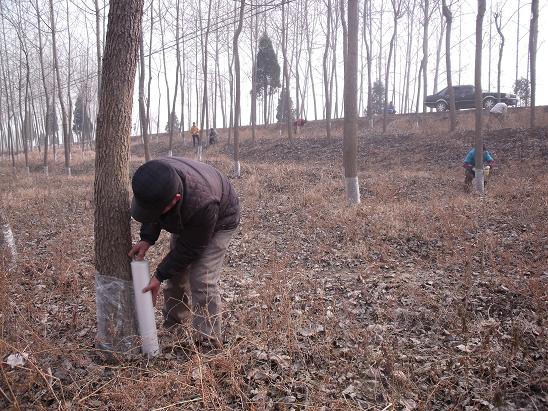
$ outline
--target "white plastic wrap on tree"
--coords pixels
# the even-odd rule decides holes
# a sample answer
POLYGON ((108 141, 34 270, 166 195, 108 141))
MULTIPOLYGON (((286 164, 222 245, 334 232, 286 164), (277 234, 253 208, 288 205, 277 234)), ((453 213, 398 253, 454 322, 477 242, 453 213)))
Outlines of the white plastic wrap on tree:
POLYGON ((169 150, 168 155, 170 157, 174 156, 173 155, 173 151, 171 150, 169 150))
POLYGON ((198 161, 202 161, 202 148, 201 143, 199 146, 198 144, 197 151, 197 159, 198 161))
POLYGON ((132 261, 131 267, 135 300, 135 304, 140 335, 142 343, 142 352, 150 356, 156 356, 159 352, 159 346, 155 321, 154 311, 151 292, 143 293, 142 291, 148 284, 150 279, 149 274, 148 262, 144 261, 132 261))
POLYGON ((30 167, 28 166, 27 165, 25 169, 26 171, 26 175, 30 175, 30 167))
POLYGON ((484 176, 483 169, 476 169, 475 172, 475 187, 477 192, 481 194, 485 193, 484 192, 484 176))
POLYGON ((66 174, 66 175, 70 177, 71 175, 72 177, 71 171, 71 167, 67 167, 65 168, 66 174))
POLYGON ((47 177, 49 174, 49 169, 47 165, 45 167, 44 165, 43 171, 44 169, 44 173, 47 177))
POLYGON ((235 177, 239 177, 241 176, 240 163, 241 162, 237 161, 234 164, 234 173, 235 177))
POLYGON ((360 203, 361 199, 360 198, 360 191, 358 177, 345 177, 345 189, 347 200, 351 203, 355 204, 360 203))
MULTIPOLYGON (((13 233, 9 224, 7 223, 1 223, 1 231, 2 231, 0 239, 0 249, 2 246, 2 244, 4 241, 11 255, 12 263, 12 268, 16 264, 17 260, 17 250, 13 233)), ((2 217, 0 217, 0 224, 2 221, 2 217)))

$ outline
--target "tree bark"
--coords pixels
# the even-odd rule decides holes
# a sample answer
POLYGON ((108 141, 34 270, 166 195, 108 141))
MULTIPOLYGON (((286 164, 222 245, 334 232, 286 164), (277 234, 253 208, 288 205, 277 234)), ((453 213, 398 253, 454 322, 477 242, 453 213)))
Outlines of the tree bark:
POLYGON ((500 37, 499 52, 498 62, 497 67, 497 84, 498 102, 501 102, 500 86, 501 76, 501 71, 502 65, 501 67, 504 46, 505 44, 505 38, 502 32, 501 24, 502 24, 501 20, 502 20, 501 12, 496 12, 494 16, 494 20, 496 29, 500 37))
POLYGON ((175 109, 177 100, 180 64, 180 40, 179 36, 180 20, 180 0, 176 0, 176 37, 175 41, 176 47, 176 58, 175 81, 174 94, 171 109, 169 112, 169 156, 173 156, 173 140, 175 124, 175 109))
MULTIPOLYGON (((94 226, 95 240, 95 266, 98 274, 127 282, 131 280, 129 261, 127 254, 131 244, 129 194, 129 149, 130 143, 132 102, 144 0, 111 0, 104 53, 102 82, 97 119, 95 174, 95 222, 94 226)), ((115 350, 125 350, 129 348, 127 343, 128 337, 136 334, 134 308, 131 303, 132 290, 128 285, 122 294, 120 304, 108 314, 114 317, 104 329, 98 331, 106 334, 106 341, 100 341, 100 345, 115 350)))
POLYGON ((387 115, 386 111, 388 94, 389 76, 390 64, 394 48, 395 39, 397 34, 397 24, 398 20, 401 16, 401 0, 391 0, 394 15, 393 20, 393 33, 390 42, 389 52, 387 61, 386 65, 385 80, 384 101, 383 110, 383 133, 387 132, 386 131, 387 125, 387 115))
POLYGON ((145 162, 150 160, 149 144, 148 127, 148 118, 146 114, 145 104, 144 97, 145 69, 144 44, 144 40, 143 38, 144 34, 141 29, 141 33, 139 41, 139 59, 140 63, 139 76, 139 114, 141 129, 141 135, 143 142, 145 158, 145 162))
POLYGON ((59 66, 58 59, 57 46, 54 11, 53 4, 53 0, 49 0, 50 8, 52 36, 53 57, 54 59, 55 73, 57 80, 57 86, 59 102, 61 107, 62 126, 65 162, 65 172, 67 175, 71 175, 70 163, 69 138, 69 128, 66 109, 64 99, 59 66))
POLYGON ((483 108, 481 73, 482 65, 482 34, 483 22, 486 6, 486 0, 478 0, 478 10, 476 20, 476 38, 475 61, 475 147, 475 177, 476 189, 480 194, 484 194, 483 156, 482 114, 483 108))
POLYGON ((36 11, 37 23, 37 28, 39 40, 39 56, 41 72, 42 82, 44 90, 45 102, 46 104, 45 125, 44 151, 43 162, 44 172, 47 176, 48 172, 48 152, 49 132, 49 128, 47 124, 47 119, 49 118, 50 102, 48 89, 47 84, 44 64, 42 35, 41 24, 41 18, 38 0, 36 0, 34 6, 36 11))
POLYGON ((286 100, 284 105, 286 113, 285 113, 287 133, 290 143, 292 143, 293 136, 292 135, 293 131, 291 122, 290 91, 289 85, 290 87, 289 73, 287 51, 287 24, 285 14, 285 9, 286 5, 282 3, 282 43, 283 65, 283 69, 285 85, 285 100, 286 100))
POLYGON ((101 87, 102 68, 101 51, 101 37, 100 22, 101 18, 100 11, 98 3, 98 0, 94 0, 95 10, 96 35, 96 47, 97 69, 97 82, 98 86, 97 93, 99 99, 101 87))
POLYGON ((539 0, 532 0, 531 5, 530 37, 529 38, 529 52, 530 66, 531 96, 530 119, 530 127, 535 127, 536 123, 535 115, 536 107, 536 60, 538 36, 538 27, 539 5, 539 0))
POLYGON ((325 44, 323 59, 324 89, 325 111, 326 136, 329 141, 331 138, 331 108, 329 80, 329 75, 327 63, 330 42, 331 40, 331 21, 332 17, 331 4, 331 0, 328 0, 327 5, 327 22, 326 26, 327 30, 325 44))
POLYGON ((345 59, 344 70, 345 70, 344 93, 345 102, 344 107, 344 125, 343 158, 345 173, 345 185, 347 201, 353 204, 360 202, 360 194, 357 173, 357 76, 358 50, 358 0, 348 0, 348 22, 346 48, 344 53, 345 59))
POLYGON ((443 14, 445 17, 447 23, 446 32, 446 57, 445 55, 446 63, 446 67, 447 83, 449 94, 450 123, 449 131, 452 132, 456 129, 456 112, 454 92, 452 81, 451 60, 451 39, 452 19, 453 19, 451 10, 449 8, 446 3, 446 0, 442 0, 443 8, 443 14))
POLYGON ((241 0, 240 5, 238 25, 234 34, 233 41, 233 47, 235 70, 235 96, 234 119, 234 173, 236 177, 240 177, 239 148, 240 103, 241 105, 240 98, 240 70, 239 47, 238 43, 240 34, 242 30, 243 20, 244 16, 245 0, 241 0))

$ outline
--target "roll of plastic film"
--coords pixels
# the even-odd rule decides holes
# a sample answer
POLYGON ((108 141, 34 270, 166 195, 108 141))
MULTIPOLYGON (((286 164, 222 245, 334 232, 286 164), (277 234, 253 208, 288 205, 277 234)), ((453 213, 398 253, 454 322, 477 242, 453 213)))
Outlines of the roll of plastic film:
POLYGON ((143 293, 142 291, 148 284, 150 279, 149 274, 148 261, 131 261, 131 267, 135 300, 135 306, 136 310, 140 336, 142 341, 142 352, 150 356, 156 356, 159 352, 159 346, 152 299, 152 292, 143 293))

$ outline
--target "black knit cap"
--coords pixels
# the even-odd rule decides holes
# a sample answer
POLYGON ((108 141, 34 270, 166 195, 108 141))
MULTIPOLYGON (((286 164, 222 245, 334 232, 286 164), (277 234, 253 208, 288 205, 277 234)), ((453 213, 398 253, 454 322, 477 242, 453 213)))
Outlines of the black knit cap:
POLYGON ((157 221, 165 208, 178 193, 182 195, 182 187, 181 180, 176 171, 170 164, 162 160, 153 160, 144 164, 137 169, 132 179, 132 188, 134 195, 131 206, 131 214, 134 219, 142 223, 147 223, 157 221))

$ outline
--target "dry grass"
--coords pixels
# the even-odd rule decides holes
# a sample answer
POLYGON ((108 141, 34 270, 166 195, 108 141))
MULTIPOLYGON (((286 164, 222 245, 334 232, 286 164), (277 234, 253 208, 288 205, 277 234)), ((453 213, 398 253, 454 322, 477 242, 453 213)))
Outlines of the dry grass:
MULTIPOLYGON (((363 202, 352 208, 344 204, 340 139, 328 143, 315 135, 315 126, 304 130, 292 146, 266 131, 254 147, 246 140, 242 146, 242 178, 233 181, 241 197, 243 215, 240 230, 230 247, 222 280, 227 343, 223 351, 206 356, 195 351, 184 329, 173 335, 160 330, 162 355, 148 362, 136 353, 111 364, 94 348, 95 318, 93 248, 93 159, 73 159, 74 178, 64 178, 59 164, 49 178, 35 173, 13 179, 7 166, 0 168, 2 214, 15 233, 20 258, 15 268, 10 268, 10 255, 3 253, 0 262, 1 286, 0 359, 16 351, 30 354, 25 366, 12 369, 4 362, 0 365, 0 407, 18 409, 323 409, 491 409, 541 409, 546 407, 546 343, 545 326, 548 276, 546 216, 548 187, 545 128, 518 133, 508 129, 486 136, 499 165, 483 199, 463 193, 460 163, 471 136, 465 130, 450 136, 435 132, 381 136, 368 133, 360 137, 360 180, 363 202)), ((229 147, 208 148, 204 158, 226 172, 230 171, 229 147)), ((158 246, 151 248, 150 259, 156 264, 168 248, 164 234, 158 246)), ((139 165, 141 148, 136 145, 132 166, 139 165)), ((191 149, 178 144, 174 150, 191 156, 191 149)), ((163 153, 167 142, 160 140, 153 149, 163 153)))

